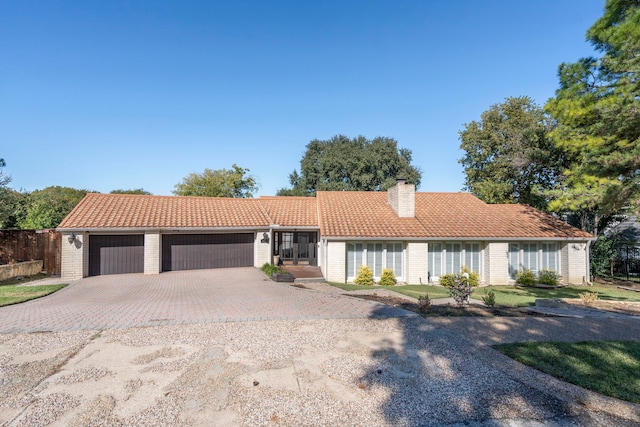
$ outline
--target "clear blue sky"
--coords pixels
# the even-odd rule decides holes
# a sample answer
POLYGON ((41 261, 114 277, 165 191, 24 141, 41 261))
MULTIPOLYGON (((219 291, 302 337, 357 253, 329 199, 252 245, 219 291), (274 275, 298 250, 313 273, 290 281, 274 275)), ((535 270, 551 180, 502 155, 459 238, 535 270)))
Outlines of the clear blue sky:
POLYGON ((506 97, 528 95, 542 106, 557 88, 557 65, 595 54, 585 39, 585 32, 602 13, 604 0, 321 1, 56 1, 0 0, 0 157, 8 162, 4 172, 13 176, 12 188, 30 191, 55 184, 104 192, 120 188, 143 188, 157 195, 171 194, 175 184, 191 172, 231 167, 234 163, 249 170, 261 183, 260 195, 273 195, 280 187, 289 187, 288 174, 297 167, 311 139, 327 139, 336 134, 393 137, 413 152, 413 163, 423 171, 422 191, 460 191, 463 185, 458 135, 464 124, 478 119, 481 113, 506 97))

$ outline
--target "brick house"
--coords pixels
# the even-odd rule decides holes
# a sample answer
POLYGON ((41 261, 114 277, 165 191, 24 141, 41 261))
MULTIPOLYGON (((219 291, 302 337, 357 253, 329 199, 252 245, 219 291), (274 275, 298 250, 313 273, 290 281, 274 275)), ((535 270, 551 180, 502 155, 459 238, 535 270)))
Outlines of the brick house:
POLYGON ((399 281, 411 284, 437 282, 440 275, 459 272, 463 265, 478 272, 484 284, 509 284, 521 268, 556 270, 564 283, 577 284, 589 280, 589 247, 592 236, 536 209, 522 205, 490 205, 467 193, 434 193, 416 192, 414 186, 400 181, 387 192, 318 192, 317 197, 264 197, 249 199, 101 194, 89 193, 59 225, 58 230, 63 234, 62 275, 66 281, 101 274, 134 273, 154 274, 176 270, 251 266, 258 267, 278 256, 285 264, 318 265, 327 281, 346 282, 353 280, 360 265, 369 265, 378 278, 383 268, 392 268, 399 281))

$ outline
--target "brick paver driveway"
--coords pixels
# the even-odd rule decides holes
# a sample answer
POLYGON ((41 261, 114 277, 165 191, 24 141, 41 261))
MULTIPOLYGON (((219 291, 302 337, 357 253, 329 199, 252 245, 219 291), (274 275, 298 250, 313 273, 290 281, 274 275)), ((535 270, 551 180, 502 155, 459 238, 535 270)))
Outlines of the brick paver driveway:
POLYGON ((351 297, 298 288, 285 284, 271 282, 259 270, 252 268, 235 268, 231 269, 200 270, 164 273, 159 275, 128 274, 91 277, 73 283, 66 288, 49 296, 21 304, 0 308, 0 333, 91 329, 104 329, 173 324, 260 320, 396 317, 413 316, 410 312, 380 304, 351 297))

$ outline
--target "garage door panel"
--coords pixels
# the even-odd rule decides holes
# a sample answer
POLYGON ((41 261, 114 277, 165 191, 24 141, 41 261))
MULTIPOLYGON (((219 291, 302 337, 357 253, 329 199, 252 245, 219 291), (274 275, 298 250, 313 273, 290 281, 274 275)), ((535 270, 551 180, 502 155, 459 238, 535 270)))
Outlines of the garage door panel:
POLYGON ((203 234, 199 235, 187 234, 163 236, 163 271, 171 271, 199 269, 253 266, 253 250, 254 238, 253 233, 234 233, 230 234, 203 234))
POLYGON ((144 271, 144 235, 120 235, 108 236, 92 235, 89 239, 89 276, 112 274, 139 273, 144 271))

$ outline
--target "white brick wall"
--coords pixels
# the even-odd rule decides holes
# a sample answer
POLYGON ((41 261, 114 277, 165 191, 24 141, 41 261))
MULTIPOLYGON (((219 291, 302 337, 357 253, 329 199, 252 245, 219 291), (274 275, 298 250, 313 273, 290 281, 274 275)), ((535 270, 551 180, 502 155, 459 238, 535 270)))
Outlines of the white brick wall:
POLYGON ((428 246, 426 242, 407 242, 406 249, 405 281, 409 284, 421 284, 419 283, 427 284, 428 280, 428 264, 427 266, 428 254, 427 252, 428 246))
POLYGON ((489 270, 485 271, 486 283, 490 285, 504 285, 508 284, 509 275, 508 266, 508 243, 504 242, 491 242, 493 243, 488 243, 485 252, 485 265, 488 263, 489 270))
POLYGON ((570 243, 565 246, 566 250, 568 265, 567 272, 568 276, 565 283, 572 284, 581 284, 588 280, 587 273, 587 267, 586 263, 587 257, 587 244, 583 242, 579 243, 570 243))
POLYGON ((158 232, 146 232, 144 238, 144 274, 159 274, 161 271, 161 234, 158 232))
POLYGON ((73 243, 69 243, 69 237, 71 233, 62 233, 61 264, 61 279, 64 281, 72 281, 80 279, 86 276, 88 271, 88 240, 86 235, 81 233, 75 233, 76 239, 73 243))
POLYGON ((263 264, 272 262, 271 255, 271 241, 272 235, 269 239, 269 243, 262 243, 263 235, 264 232, 270 233, 266 230, 258 231, 255 236, 254 249, 254 266, 258 268, 262 267, 263 264))
POLYGON ((345 283, 346 281, 346 244, 344 241, 340 242, 329 241, 327 245, 326 272, 324 272, 326 281, 345 283))

